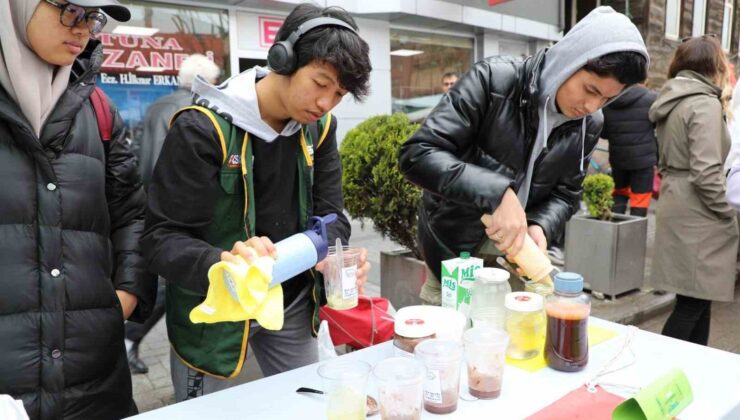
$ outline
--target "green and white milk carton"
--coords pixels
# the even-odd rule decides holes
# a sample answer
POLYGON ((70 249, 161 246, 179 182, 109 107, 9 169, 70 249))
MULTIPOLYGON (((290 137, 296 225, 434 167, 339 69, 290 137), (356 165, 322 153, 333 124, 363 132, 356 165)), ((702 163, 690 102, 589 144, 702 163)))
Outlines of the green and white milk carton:
POLYGON ((458 258, 442 261, 441 274, 441 302, 442 306, 452 308, 457 310, 468 316, 471 298, 471 291, 473 283, 475 279, 475 273, 479 268, 483 267, 483 259, 471 257, 469 252, 462 252, 458 258))

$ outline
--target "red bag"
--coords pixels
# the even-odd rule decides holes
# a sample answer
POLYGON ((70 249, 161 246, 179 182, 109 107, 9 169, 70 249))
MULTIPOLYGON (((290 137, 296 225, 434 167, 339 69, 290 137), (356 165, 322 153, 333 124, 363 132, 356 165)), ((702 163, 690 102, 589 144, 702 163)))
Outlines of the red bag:
POLYGON ((653 189, 653 196, 656 200, 659 199, 660 193, 661 182, 662 178, 657 168, 658 167, 654 167, 654 173, 652 191, 653 189))
POLYGON ((389 305, 388 299, 383 297, 377 297, 359 296, 358 304, 355 308, 344 310, 331 309, 327 305, 320 307, 319 314, 321 320, 327 320, 332 340, 334 345, 348 345, 356 349, 364 348, 390 340, 394 333, 394 317, 387 312, 389 305))
POLYGON ((111 112, 109 103, 105 94, 100 87, 95 86, 93 91, 90 97, 96 117, 102 142, 106 142, 111 141, 113 124, 113 117, 111 112))

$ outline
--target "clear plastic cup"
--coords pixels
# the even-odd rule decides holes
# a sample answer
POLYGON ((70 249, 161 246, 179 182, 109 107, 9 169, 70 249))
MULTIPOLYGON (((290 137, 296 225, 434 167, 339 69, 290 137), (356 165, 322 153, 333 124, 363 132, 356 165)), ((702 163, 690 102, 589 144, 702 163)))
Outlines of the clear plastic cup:
POLYGON ((339 310, 355 308, 358 303, 358 290, 356 282, 356 275, 361 249, 347 246, 342 246, 342 262, 341 267, 338 262, 336 247, 332 246, 328 248, 327 265, 324 275, 327 303, 330 308, 339 310))
POLYGON ((540 354, 544 347, 543 336, 543 331, 546 327, 546 321, 543 311, 543 300, 541 295, 528 292, 514 292, 506 295, 505 301, 506 311, 505 330, 509 334, 510 340, 507 352, 508 357, 518 360, 524 360, 533 358, 540 354))
POLYGON ((323 381, 323 387, 327 402, 327 419, 332 420, 364 420, 366 416, 366 386, 371 367, 367 362, 335 359, 318 367, 318 373, 323 381))
POLYGON ((396 357, 386 359, 377 364, 373 371, 378 383, 381 420, 420 420, 423 401, 423 386, 426 372, 424 366, 419 361, 405 357, 396 357))
POLYGON ((452 340, 430 339, 417 345, 414 352, 416 357, 426 366, 426 376, 423 395, 425 411, 435 414, 445 414, 455 412, 458 404, 461 360, 463 353, 461 343, 452 340))
POLYGON ((470 394, 480 399, 493 399, 498 397, 501 391, 506 352, 509 341, 509 335, 504 330, 488 327, 474 327, 464 332, 464 342, 468 373, 468 386, 470 394))

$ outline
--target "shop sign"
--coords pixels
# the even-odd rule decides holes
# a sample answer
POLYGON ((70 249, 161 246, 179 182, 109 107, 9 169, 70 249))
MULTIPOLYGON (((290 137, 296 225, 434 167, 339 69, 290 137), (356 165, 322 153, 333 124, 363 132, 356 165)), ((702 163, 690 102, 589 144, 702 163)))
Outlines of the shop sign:
POLYGON ((225 61, 224 41, 212 35, 172 34, 166 34, 151 36, 136 36, 119 34, 103 33, 98 36, 104 47, 104 59, 101 69, 101 81, 106 84, 174 86, 178 85, 177 75, 182 63, 191 53, 203 53, 223 69, 225 61))
POLYGON ((273 17, 259 16, 258 19, 260 47, 264 48, 268 48, 274 43, 277 34, 284 21, 283 19, 275 18, 273 17))

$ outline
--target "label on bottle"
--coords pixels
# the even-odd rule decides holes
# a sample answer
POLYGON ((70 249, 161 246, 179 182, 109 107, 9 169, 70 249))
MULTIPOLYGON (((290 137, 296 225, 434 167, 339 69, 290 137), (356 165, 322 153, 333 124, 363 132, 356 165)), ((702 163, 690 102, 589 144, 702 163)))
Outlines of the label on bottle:
POLYGON ((354 265, 349 267, 344 267, 341 269, 342 287, 342 299, 353 299, 357 296, 358 292, 356 281, 356 275, 357 267, 358 266, 354 265))
POLYGON ((443 403, 442 395, 440 370, 428 369, 426 377, 424 384, 424 391, 423 396, 425 401, 430 403, 441 404, 443 403))

